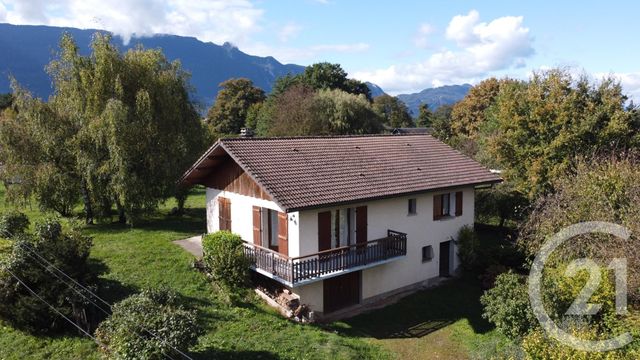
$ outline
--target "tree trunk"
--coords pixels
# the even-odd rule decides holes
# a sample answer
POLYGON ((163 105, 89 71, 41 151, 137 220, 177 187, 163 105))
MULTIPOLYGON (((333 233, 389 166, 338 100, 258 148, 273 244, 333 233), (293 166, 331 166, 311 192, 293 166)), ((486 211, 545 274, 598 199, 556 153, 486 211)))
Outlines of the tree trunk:
POLYGON ((116 206, 118 213, 118 223, 122 224, 126 224, 126 220, 127 220, 124 208, 118 199, 116 199, 116 206))
POLYGON ((85 216, 86 224, 89 225, 93 224, 94 216, 93 210, 89 193, 88 187, 85 181, 82 181, 82 196, 84 204, 85 216))

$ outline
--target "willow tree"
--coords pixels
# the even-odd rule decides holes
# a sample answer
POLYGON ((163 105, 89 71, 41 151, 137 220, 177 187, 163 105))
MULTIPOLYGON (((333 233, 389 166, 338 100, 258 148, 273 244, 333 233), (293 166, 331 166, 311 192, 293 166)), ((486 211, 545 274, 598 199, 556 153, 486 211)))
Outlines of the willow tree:
MULTIPOLYGON (((38 132, 47 134, 47 126, 56 128, 64 126, 67 130, 64 141, 56 143, 72 155, 71 174, 78 178, 74 186, 77 198, 83 198, 87 220, 91 222, 95 209, 99 210, 97 215, 108 215, 114 205, 118 209, 120 221, 132 218, 144 211, 154 209, 162 200, 175 194, 175 184, 180 175, 201 151, 205 144, 203 126, 190 97, 189 77, 178 62, 169 62, 160 50, 137 47, 122 54, 111 41, 111 35, 96 33, 91 44, 92 53, 84 57, 69 34, 62 36, 58 57, 48 65, 47 69, 52 79, 54 92, 46 106, 50 113, 41 116, 42 129, 38 132)), ((19 113, 31 111, 35 106, 25 102, 25 109, 19 109, 19 113)), ((37 143, 49 140, 30 137, 30 141, 37 143)))

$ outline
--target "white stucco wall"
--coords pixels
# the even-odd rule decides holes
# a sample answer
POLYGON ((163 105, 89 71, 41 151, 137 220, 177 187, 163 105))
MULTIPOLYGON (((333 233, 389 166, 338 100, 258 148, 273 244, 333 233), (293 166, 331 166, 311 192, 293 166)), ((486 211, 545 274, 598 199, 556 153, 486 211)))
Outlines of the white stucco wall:
MULTIPOLYGON (((247 196, 231 192, 208 188, 206 188, 206 197, 207 231, 211 233, 219 230, 218 197, 229 198, 231 205, 231 231, 241 236, 243 240, 248 242, 253 243, 253 206, 257 206, 283 212, 283 211, 275 202, 247 196)), ((298 213, 288 213, 289 251, 291 257, 292 250, 298 252, 299 235, 298 213)))
MULTIPOLYGON (((446 191, 374 201, 367 203, 348 205, 354 207, 364 205, 368 206, 368 240, 386 237, 388 229, 407 233, 407 255, 403 258, 386 264, 363 270, 362 275, 362 299, 364 299, 439 276, 439 244, 452 238, 455 239, 460 228, 465 225, 474 225, 474 189, 469 187, 462 189, 454 189, 446 191), (463 190, 463 212, 461 216, 447 218, 433 221, 433 196, 442 193, 452 193, 463 190), (422 247, 427 245, 433 246, 433 260, 422 263, 422 247), (408 198, 417 198, 417 214, 408 215, 408 198)), ((323 209, 303 211, 299 213, 300 231, 300 239, 299 252, 292 256, 314 253, 318 251, 318 212, 333 210, 337 208, 323 208, 323 209)), ((456 247, 454 242, 453 251, 452 271, 458 268, 459 264, 456 247)), ((306 293, 306 286, 302 286, 300 291, 306 293)), ((309 301, 301 294, 302 302, 309 301)), ((453 210, 455 207, 455 200, 451 199, 453 210)))
MULTIPOLYGON (((386 237, 388 229, 407 233, 407 255, 398 260, 362 271, 362 300, 439 276, 439 243, 455 238, 460 228, 465 225, 474 225, 474 187, 454 189, 443 191, 349 205, 348 207, 367 206, 368 218, 367 234, 369 240, 386 237), (463 190, 463 215, 456 217, 433 221, 433 196, 442 193, 454 193, 463 190), (433 260, 422 263, 422 247, 427 245, 433 246, 433 260), (408 198, 417 198, 417 214, 408 215, 408 198)), ((218 196, 230 199, 231 204, 232 232, 239 234, 246 242, 253 242, 253 228, 252 207, 257 206, 282 211, 280 207, 274 202, 228 192, 207 188, 206 193, 207 228, 210 233, 219 230, 218 217, 218 196)), ((289 257, 295 257, 314 253, 318 251, 318 212, 347 208, 337 207, 288 213, 289 247, 289 257)), ((320 281, 292 289, 301 297, 302 302, 319 312, 323 307, 323 282, 320 281)), ((452 270, 458 269, 459 264, 456 247, 454 243, 452 270)), ((455 200, 451 199, 452 213, 455 206, 455 200)))

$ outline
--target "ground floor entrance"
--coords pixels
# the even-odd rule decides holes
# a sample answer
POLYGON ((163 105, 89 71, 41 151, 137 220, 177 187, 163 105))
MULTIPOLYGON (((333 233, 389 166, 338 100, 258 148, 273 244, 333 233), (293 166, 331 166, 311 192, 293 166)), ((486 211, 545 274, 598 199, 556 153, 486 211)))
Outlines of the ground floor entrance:
POLYGON ((324 313, 330 313, 360 303, 361 291, 361 271, 357 271, 325 280, 323 282, 323 293, 324 313))
POLYGON ((447 241, 440 243, 439 254, 439 277, 447 277, 451 276, 451 264, 452 252, 453 248, 452 245, 452 241, 447 241))

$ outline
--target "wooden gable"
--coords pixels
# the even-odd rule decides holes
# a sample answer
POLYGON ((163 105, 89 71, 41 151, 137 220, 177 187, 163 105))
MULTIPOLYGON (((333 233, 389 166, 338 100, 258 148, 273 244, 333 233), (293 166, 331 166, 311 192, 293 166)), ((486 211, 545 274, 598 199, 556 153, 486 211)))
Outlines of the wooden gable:
POLYGON ((263 188, 252 179, 234 160, 229 157, 221 163, 211 175, 204 181, 204 185, 208 187, 266 200, 272 201, 272 198, 265 192, 263 188))

